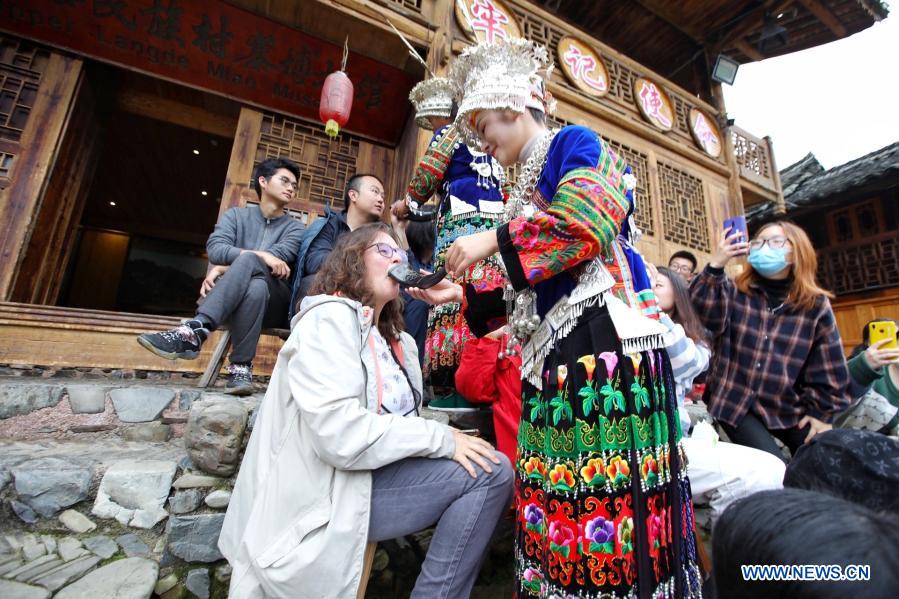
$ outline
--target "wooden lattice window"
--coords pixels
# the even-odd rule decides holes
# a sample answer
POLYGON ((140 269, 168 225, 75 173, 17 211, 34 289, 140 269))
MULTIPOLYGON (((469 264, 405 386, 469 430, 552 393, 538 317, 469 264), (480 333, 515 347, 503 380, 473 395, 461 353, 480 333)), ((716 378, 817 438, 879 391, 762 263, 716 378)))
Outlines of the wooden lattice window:
POLYGON ((702 181, 686 172, 659 161, 658 167, 662 212, 662 221, 665 239, 683 246, 709 253, 710 246, 705 194, 702 181))
POLYGON ((41 81, 41 76, 49 58, 49 52, 22 41, 6 38, 0 38, 0 139, 19 142, 37 95, 37 91, 41 81))
POLYGON ((284 157, 298 163, 301 172, 298 184, 297 200, 288 205, 290 209, 302 212, 314 211, 321 213, 329 200, 335 208, 342 209, 343 195, 347 181, 355 172, 360 149, 359 139, 346 133, 333 140, 326 135, 320 125, 300 120, 290 119, 280 115, 264 114, 254 167, 265 158, 284 157))
POLYGON ((878 235, 873 239, 867 239, 856 243, 819 251, 818 256, 818 279, 824 287, 838 294, 854 293, 882 288, 899 286, 899 233, 889 232, 878 235))
POLYGON ((885 228, 881 204, 876 198, 849 207, 833 211, 827 216, 831 245, 837 245, 848 242, 863 240, 884 232, 885 228))
POLYGON ((417 13, 421 13, 422 4, 422 0, 381 0, 387 5, 412 11, 417 13))
POLYGON ((560 29, 537 17, 537 16, 518 7, 509 5, 517 20, 522 29, 523 37, 545 46, 550 52, 554 52, 559 42, 567 33, 560 29))

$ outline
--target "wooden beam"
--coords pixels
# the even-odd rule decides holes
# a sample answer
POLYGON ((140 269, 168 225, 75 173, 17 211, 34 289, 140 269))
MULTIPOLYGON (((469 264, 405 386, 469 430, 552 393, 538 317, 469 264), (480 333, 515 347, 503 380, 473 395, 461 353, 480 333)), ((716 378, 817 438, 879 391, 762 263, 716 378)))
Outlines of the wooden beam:
POLYGON ((237 119, 217 114, 204 109, 154 95, 132 90, 124 90, 116 96, 116 106, 122 111, 197 130, 229 139, 234 136, 237 125, 237 119))
POLYGON ((759 61, 764 60, 765 56, 743 38, 741 38, 734 42, 733 47, 754 61, 759 61))
POLYGON ((713 54, 725 49, 731 45, 734 41, 745 37, 760 27, 764 22, 764 18, 766 13, 777 15, 787 9, 796 0, 780 0, 778 3, 773 0, 767 0, 764 4, 746 15, 718 41, 714 43, 712 50, 713 54))
POLYGON ((797 0, 822 23, 828 27, 838 38, 846 37, 847 31, 844 26, 831 10, 818 0, 797 0))
POLYGON ((687 26, 682 23, 685 12, 681 6, 668 0, 637 0, 636 3, 640 5, 648 11, 664 21, 683 34, 691 39, 699 45, 704 45, 704 37, 703 32, 691 27, 687 26))
POLYGON ((229 207, 244 206, 247 200, 251 198, 257 201, 255 191, 249 186, 258 144, 260 138, 263 113, 245 106, 241 110, 235 135, 219 212, 219 218, 229 207))

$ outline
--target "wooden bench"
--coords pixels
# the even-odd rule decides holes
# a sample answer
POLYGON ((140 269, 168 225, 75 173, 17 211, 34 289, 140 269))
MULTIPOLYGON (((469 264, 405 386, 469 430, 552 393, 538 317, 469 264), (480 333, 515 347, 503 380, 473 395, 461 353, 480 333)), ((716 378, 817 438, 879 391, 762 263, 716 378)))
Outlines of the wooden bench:
MULTIPOLYGON (((220 339, 214 350, 212 355, 203 374, 197 383, 197 387, 204 388, 212 387, 217 379, 219 372, 221 371, 230 342, 231 334, 230 330, 223 328, 219 329, 222 333, 220 339)), ((287 339, 290 333, 290 329, 270 328, 261 330, 261 335, 276 336, 283 340, 287 339)))

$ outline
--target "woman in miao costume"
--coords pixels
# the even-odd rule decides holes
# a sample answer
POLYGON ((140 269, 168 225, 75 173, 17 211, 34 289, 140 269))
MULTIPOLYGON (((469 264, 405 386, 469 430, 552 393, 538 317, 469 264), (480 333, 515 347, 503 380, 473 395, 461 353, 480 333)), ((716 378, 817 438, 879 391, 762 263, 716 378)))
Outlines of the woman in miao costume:
MULTIPOLYGON (((406 193, 405 204, 412 210, 418 209, 433 197, 438 196, 434 269, 444 266, 446 253, 453 241, 461 236, 496 228, 503 214, 503 169, 493 158, 483 153, 471 150, 462 142, 453 123, 454 109, 460 92, 454 81, 443 77, 432 77, 421 82, 412 89, 409 97, 416 110, 416 123, 421 127, 435 132, 411 179, 406 193)), ((463 343, 472 336, 461 314, 458 302, 434 307, 429 313, 426 343, 425 372, 438 397, 451 393, 463 343)), ((503 280, 503 271, 495 257, 488 258, 470 266, 466 273, 467 279, 477 285, 494 285, 503 280)), ((431 407, 453 407, 459 399, 448 398, 447 406, 439 406, 440 400, 433 402, 431 407)), ((404 217, 407 211, 400 205, 397 216, 404 217)))
POLYGON ((464 141, 493 155, 505 166, 518 162, 525 164, 507 203, 508 222, 496 229, 457 240, 447 254, 447 269, 456 274, 475 261, 499 252, 509 277, 505 289, 483 290, 444 282, 428 291, 414 290, 412 295, 437 302, 460 298, 472 331, 485 330, 484 322, 509 305, 510 349, 522 342, 523 413, 519 431, 516 494, 517 597, 700 597, 702 584, 696 562, 693 512, 685 465, 678 443, 681 435, 670 366, 662 341, 663 331, 643 260, 631 244, 634 177, 621 159, 590 129, 573 125, 552 132, 544 126, 548 100, 540 73, 550 62, 545 48, 521 39, 466 49, 455 63, 453 73, 464 93, 456 123, 464 141))

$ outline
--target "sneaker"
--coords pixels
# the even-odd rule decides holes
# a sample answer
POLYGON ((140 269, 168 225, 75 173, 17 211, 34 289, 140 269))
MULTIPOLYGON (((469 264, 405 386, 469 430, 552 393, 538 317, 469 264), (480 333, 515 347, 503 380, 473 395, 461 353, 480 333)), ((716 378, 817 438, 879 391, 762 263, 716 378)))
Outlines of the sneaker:
POLYGON ((476 412, 481 408, 469 402, 457 393, 449 393, 449 394, 437 397, 430 401, 426 407, 433 410, 451 412, 476 412))
POLYGON ((231 395, 240 396, 250 395, 255 391, 252 379, 252 364, 244 364, 230 363, 227 369, 229 376, 225 387, 224 392, 231 395))
POLYGON ((142 346, 157 355, 170 360, 181 359, 196 359, 199 355, 201 346, 207 337, 209 332, 199 320, 188 320, 178 327, 174 329, 157 333, 151 333, 140 335, 137 340, 142 346))

